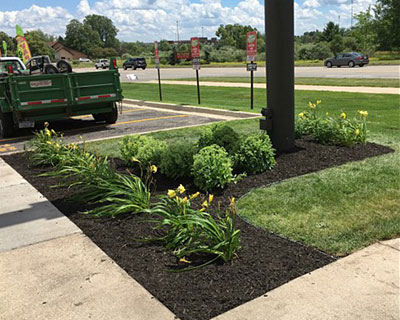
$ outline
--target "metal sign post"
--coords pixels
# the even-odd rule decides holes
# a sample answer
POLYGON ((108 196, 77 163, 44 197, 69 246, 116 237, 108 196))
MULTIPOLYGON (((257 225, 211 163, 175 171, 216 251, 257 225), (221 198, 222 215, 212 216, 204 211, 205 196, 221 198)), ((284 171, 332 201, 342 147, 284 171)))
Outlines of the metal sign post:
POLYGON ((197 90, 198 100, 198 104, 202 103, 201 102, 200 95, 199 74, 200 66, 200 45, 198 36, 193 38, 191 38, 191 55, 193 63, 193 67, 196 71, 197 90))
POLYGON ((246 45, 247 51, 247 58, 246 60, 251 63, 247 63, 247 71, 250 71, 251 79, 251 110, 253 110, 254 106, 254 74, 253 74, 257 69, 257 64, 253 62, 257 60, 257 34, 256 30, 251 32, 247 32, 247 47, 246 45))
POLYGON ((267 118, 261 120, 260 124, 260 128, 266 130, 271 138, 273 145, 279 152, 283 152, 293 150, 295 145, 294 142, 294 0, 267 0, 265 4, 266 55, 267 77, 267 108, 262 109, 262 115, 267 118))
POLYGON ((159 54, 158 45, 157 41, 154 42, 155 54, 155 61, 158 74, 159 93, 159 98, 161 102, 162 100, 162 93, 161 84, 160 69, 160 65, 159 54))

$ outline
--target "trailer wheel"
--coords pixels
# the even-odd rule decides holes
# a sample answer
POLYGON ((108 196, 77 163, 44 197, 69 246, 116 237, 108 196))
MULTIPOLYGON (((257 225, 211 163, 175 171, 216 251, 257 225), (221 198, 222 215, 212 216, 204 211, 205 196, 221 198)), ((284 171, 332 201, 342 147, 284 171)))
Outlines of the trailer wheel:
POLYGON ((92 115, 96 122, 97 121, 104 121, 108 124, 115 124, 118 118, 118 111, 116 106, 114 104, 114 107, 112 111, 108 113, 92 114, 92 115))
POLYGON ((56 67, 51 64, 47 64, 44 68, 44 73, 47 74, 54 74, 59 73, 59 71, 56 67))
POLYGON ((5 138, 13 136, 15 130, 14 125, 12 114, 13 113, 2 113, 0 110, 0 136, 4 137, 5 138))
POLYGON ((104 114, 104 119, 107 124, 112 124, 116 123, 116 122, 118 118, 118 110, 115 104, 114 107, 112 111, 104 114))
POLYGON ((57 65, 58 70, 62 73, 71 73, 72 71, 72 67, 68 62, 64 60, 60 60, 59 62, 58 60, 56 67, 57 65))

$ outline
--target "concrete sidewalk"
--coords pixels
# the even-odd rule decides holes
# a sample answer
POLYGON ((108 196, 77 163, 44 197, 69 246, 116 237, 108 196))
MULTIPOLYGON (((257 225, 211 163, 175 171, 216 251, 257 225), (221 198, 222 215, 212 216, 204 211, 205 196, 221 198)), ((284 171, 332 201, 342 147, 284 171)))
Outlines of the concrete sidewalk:
MULTIPOLYGON (((124 271, 36 190, 0 158, 0 320, 44 319, 59 320, 83 319, 110 320, 170 320, 178 318, 124 271)), ((216 320, 320 320, 341 319, 396 320, 400 318, 399 281, 400 239, 378 243, 296 279, 249 302, 214 318, 216 320)))
POLYGON ((94 319, 99 320, 130 320, 175 319, 174 315, 137 282, 118 266, 88 238, 82 234, 81 230, 60 212, 46 199, 0 158, 0 320, 31 320, 35 319, 68 320, 94 319))
MULTIPOLYGON (((387 94, 400 94, 400 88, 369 87, 357 86, 358 87, 335 86, 328 86, 306 85, 295 85, 295 90, 318 91, 344 92, 357 93, 387 94)), ((201 86, 231 87, 250 88, 250 83, 219 82, 204 81, 200 81, 201 86)), ((163 80, 162 84, 187 85, 196 85, 198 84, 194 81, 163 80)), ((266 88, 266 83, 254 83, 254 88, 266 88)), ((144 82, 147 83, 159 83, 155 80, 144 82)))

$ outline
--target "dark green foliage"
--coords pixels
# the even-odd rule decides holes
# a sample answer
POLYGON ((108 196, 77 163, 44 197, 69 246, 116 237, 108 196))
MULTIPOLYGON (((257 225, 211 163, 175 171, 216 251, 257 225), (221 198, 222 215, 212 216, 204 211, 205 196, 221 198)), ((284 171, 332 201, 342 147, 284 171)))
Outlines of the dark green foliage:
POLYGON ((229 126, 224 123, 215 125, 211 128, 206 128, 203 132, 199 139, 198 144, 199 149, 215 144, 224 148, 230 154, 235 152, 239 143, 240 139, 239 134, 229 126))
POLYGON ((241 172, 245 172, 248 174, 255 174, 260 173, 273 168, 276 162, 274 157, 275 151, 272 146, 269 136, 265 133, 258 133, 256 134, 252 134, 242 141, 236 154, 234 158, 235 160, 235 168, 241 172))
POLYGON ((166 143, 155 139, 149 136, 135 135, 137 136, 125 136, 121 144, 121 157, 127 165, 134 166, 132 165, 139 164, 143 169, 150 165, 159 165, 161 159, 161 155, 166 147, 166 143))
POLYGON ((179 142, 172 144, 168 145, 164 150, 161 156, 161 160, 159 165, 161 173, 165 174, 165 175, 174 179, 180 178, 187 177, 191 175, 191 170, 193 163, 193 156, 196 152, 196 147, 192 143, 188 142, 179 142))
POLYGON ((217 145, 211 145, 200 150, 198 154, 194 155, 194 159, 192 171, 194 178, 194 183, 202 190, 207 191, 216 188, 223 188, 228 183, 232 181, 232 162, 224 148, 217 145))

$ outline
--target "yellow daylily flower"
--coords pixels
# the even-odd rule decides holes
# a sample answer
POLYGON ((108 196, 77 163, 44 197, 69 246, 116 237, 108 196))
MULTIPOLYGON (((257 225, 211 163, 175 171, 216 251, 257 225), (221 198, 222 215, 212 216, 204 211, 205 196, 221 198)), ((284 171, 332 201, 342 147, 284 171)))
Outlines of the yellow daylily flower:
POLYGON ((200 192, 197 192, 193 194, 190 196, 190 200, 191 199, 197 198, 200 194, 200 192))
POLYGON ((211 203, 213 200, 214 197, 211 193, 209 196, 208 202, 211 203))
POLYGON ((150 168, 152 173, 156 173, 158 169, 157 166, 153 165, 152 164, 150 168))
POLYGON ((360 115, 364 117, 365 119, 368 115, 368 111, 363 111, 359 110, 360 115))
POLYGON ((183 194, 186 190, 182 184, 180 184, 177 189, 180 194, 183 194))
POLYGON ((317 105, 321 104, 323 102, 321 100, 317 100, 317 105))
POLYGON ((302 112, 298 114, 299 117, 304 118, 305 117, 305 113, 303 112, 302 112))
POLYGON ((141 162, 135 157, 131 157, 130 161, 133 162, 141 162))
POLYGON ((343 112, 340 114, 340 118, 342 119, 346 119, 347 116, 345 112, 343 112))
POLYGON ((208 202, 206 200, 202 203, 202 207, 206 208, 207 206, 208 208, 208 202))
POLYGON ((51 145, 52 143, 52 141, 46 141, 46 144, 51 145))
POLYGON ((360 132, 361 131, 357 128, 355 131, 355 135, 358 136, 359 136, 360 132))
POLYGON ((200 212, 204 212, 205 210, 205 208, 202 208, 198 211, 200 212))
POLYGON ((184 197, 183 200, 184 203, 187 203, 188 202, 188 198, 186 197, 184 197))
POLYGON ((179 262, 181 262, 189 264, 192 262, 190 261, 185 259, 185 257, 183 257, 179 259, 179 262))
POLYGON ((173 190, 169 189, 167 193, 167 195, 171 198, 175 197, 176 196, 176 192, 173 190))

